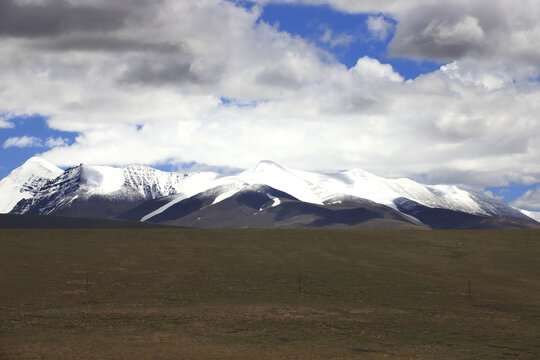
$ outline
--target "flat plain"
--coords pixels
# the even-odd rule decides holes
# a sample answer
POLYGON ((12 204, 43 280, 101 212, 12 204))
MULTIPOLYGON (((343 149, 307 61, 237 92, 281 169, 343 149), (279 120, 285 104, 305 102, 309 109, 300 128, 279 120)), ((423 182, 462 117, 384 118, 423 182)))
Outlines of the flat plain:
POLYGON ((479 231, 360 231, 338 230, 203 230, 181 229, 64 230, 0 230, 0 359, 476 359, 540 359, 540 230, 479 231))

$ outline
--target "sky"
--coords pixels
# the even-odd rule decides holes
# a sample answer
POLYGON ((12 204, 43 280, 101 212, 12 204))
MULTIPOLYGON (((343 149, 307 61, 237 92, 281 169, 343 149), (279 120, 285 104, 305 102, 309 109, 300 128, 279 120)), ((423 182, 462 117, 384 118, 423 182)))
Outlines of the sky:
POLYGON ((223 172, 255 166, 260 160, 269 159, 292 168, 315 171, 336 171, 360 168, 388 178, 406 177, 428 184, 455 184, 489 194, 515 206, 540 211, 540 21, 540 3, 536 0, 457 0, 453 1, 425 0, 257 0, 253 1, 209 0, 1 0, 0 11, 0 179, 31 156, 38 155, 63 168, 83 163, 106 165, 144 164, 167 170, 186 169, 218 169, 223 172))

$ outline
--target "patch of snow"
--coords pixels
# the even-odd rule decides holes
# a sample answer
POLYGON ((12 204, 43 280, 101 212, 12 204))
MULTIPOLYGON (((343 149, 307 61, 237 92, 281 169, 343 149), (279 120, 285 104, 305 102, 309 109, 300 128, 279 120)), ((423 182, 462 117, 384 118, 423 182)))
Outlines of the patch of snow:
POLYGON ((121 168, 118 168, 106 166, 91 166, 83 165, 81 169, 81 180, 84 187, 91 193, 106 194, 112 193, 121 189, 125 181, 124 174, 121 168))
POLYGON ((273 200, 273 205, 272 203, 271 207, 275 207, 280 205, 281 203, 281 202, 280 198, 273 196, 270 194, 266 193, 266 195, 269 199, 273 200))
POLYGON ((406 216, 406 217, 411 219, 421 224, 422 224, 424 223, 417 218, 413 216, 408 214, 402 213, 402 215, 406 216))
MULTIPOLYGON (((275 207, 280 205, 281 203, 281 202, 280 198, 270 195, 272 194, 266 193, 266 196, 271 200, 273 200, 272 206, 271 204, 270 207, 275 207)), ((264 206, 260 208, 258 212, 264 211, 263 210, 268 207, 266 207, 264 206)), ((252 215, 256 215, 258 213, 256 213, 252 215)))
MULTIPOLYGON (((146 221, 155 216, 162 213, 172 206, 187 198, 191 197, 214 187, 219 181, 219 176, 217 173, 209 172, 200 172, 196 173, 187 173, 181 181, 174 182, 172 186, 177 193, 171 201, 141 218, 141 221, 146 221)), ((217 203, 216 199, 213 203, 217 203)))
POLYGON ((216 197, 212 204, 213 205, 218 203, 224 200, 233 196, 241 190, 242 189, 234 189, 229 191, 228 191, 221 194, 216 197))
POLYGON ((146 221, 151 218, 163 212, 172 206, 181 201, 185 199, 185 196, 181 195, 176 195, 173 200, 144 216, 139 220, 145 222, 146 221))

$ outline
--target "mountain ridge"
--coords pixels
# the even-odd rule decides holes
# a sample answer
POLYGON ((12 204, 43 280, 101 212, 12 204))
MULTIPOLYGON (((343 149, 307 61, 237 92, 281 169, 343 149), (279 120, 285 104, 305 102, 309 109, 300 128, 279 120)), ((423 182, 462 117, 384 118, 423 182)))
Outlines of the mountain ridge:
MULTIPOLYGON (((88 165, 83 164, 64 170, 58 168, 42 159, 32 158, 0 181, 0 194, 7 194, 6 189, 19 188, 0 201, 0 206, 6 213, 27 214, 111 217, 125 216, 132 220, 153 222, 160 218, 160 214, 168 213, 167 217, 175 216, 171 211, 185 212, 176 204, 188 205, 187 199, 203 195, 205 207, 213 207, 212 212, 219 208, 218 204, 230 198, 236 199, 244 192, 258 193, 261 185, 273 190, 266 193, 275 207, 292 207, 285 202, 296 201, 307 205, 297 206, 337 221, 333 208, 345 201, 357 209, 384 206, 414 220, 419 220, 415 214, 420 214, 438 226, 444 226, 444 221, 438 223, 431 214, 437 213, 457 219, 465 217, 470 224, 488 221, 490 217, 518 220, 519 227, 527 223, 536 224, 534 220, 520 211, 485 195, 464 190, 454 185, 425 185, 406 178, 396 179, 386 179, 360 169, 356 169, 335 173, 318 173, 291 169, 268 160, 261 161, 254 167, 233 175, 224 175, 212 172, 165 172, 146 166, 134 165, 119 167, 88 165), (316 209, 311 205, 316 205, 326 210, 316 209), (272 192, 279 192, 279 196, 271 195, 272 192), (6 211, 12 203, 16 203, 12 208, 6 211), (133 218, 134 214, 141 217, 133 218)), ((272 225, 272 216, 267 216, 268 226, 272 225)), ((320 224, 331 220, 320 218, 320 224)), ((229 206, 226 211, 234 212, 233 208, 229 206)), ((223 218, 230 216, 222 211, 223 218)), ((305 222, 300 226, 311 226, 305 222)), ((181 226, 191 226, 183 222, 181 226)), ((203 212, 211 210, 196 209, 203 212)))

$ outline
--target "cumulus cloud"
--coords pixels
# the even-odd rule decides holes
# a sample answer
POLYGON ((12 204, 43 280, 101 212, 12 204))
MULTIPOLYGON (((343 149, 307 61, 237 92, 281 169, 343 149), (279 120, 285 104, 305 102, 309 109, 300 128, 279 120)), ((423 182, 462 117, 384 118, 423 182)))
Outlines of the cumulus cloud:
POLYGON ((369 16, 366 21, 368 29, 375 37, 379 38, 379 40, 384 41, 388 36, 391 32, 393 30, 394 26, 392 22, 387 20, 381 15, 377 16, 369 16))
POLYGON ((389 0, 385 1, 373 0, 255 0, 258 4, 277 3, 291 3, 311 5, 328 4, 337 10, 350 13, 381 13, 397 22, 395 33, 390 45, 391 54, 395 56, 404 56, 445 62, 471 58, 481 59, 490 63, 518 62, 522 65, 533 65, 538 69, 540 65, 540 25, 537 20, 540 16, 540 3, 535 0, 523 0, 518 3, 504 0, 458 0, 444 2, 437 0, 389 0))
MULTIPOLYGON (((10 0, 2 5, 22 22, 2 25, 0 40, 0 112, 45 115, 51 128, 79 133, 71 145, 61 140, 42 141, 45 158, 62 167, 84 162, 97 164, 164 163, 180 164, 194 162, 215 166, 250 167, 262 159, 271 159, 296 168, 311 170, 335 170, 359 167, 386 176, 418 176, 430 181, 490 185, 540 181, 540 85, 529 79, 539 71, 535 60, 540 46, 535 46, 534 22, 528 11, 536 12, 534 2, 510 7, 503 1, 492 1, 487 15, 480 14, 478 6, 459 1, 438 9, 433 1, 327 1, 342 11, 368 12, 397 20, 392 49, 393 54, 422 58, 453 60, 437 71, 406 81, 388 64, 364 56, 350 69, 309 41, 288 34, 258 20, 262 10, 258 5, 246 10, 227 0, 166 0, 78 1, 76 6, 65 7, 60 0, 10 0), (31 24, 32 16, 40 9, 45 11, 43 23, 31 24), (527 49, 509 39, 531 39, 527 49), (54 10, 63 15, 59 25, 54 25, 54 10), (115 14, 115 19, 94 15, 110 11, 115 14), (399 41, 409 42, 409 50, 398 46, 399 41), (517 18, 523 18, 518 27, 514 24, 517 18), (493 43, 499 33, 501 43, 493 43)), ((328 41, 337 39, 334 33, 328 35, 328 41)))
POLYGON ((31 37, 43 37, 73 31, 94 31, 99 32, 108 31, 120 28, 130 15, 129 8, 112 6, 106 8, 87 4, 75 4, 65 0, 56 0, 32 1, 26 2, 14 0, 3 0, 0 4, 0 36, 31 37))
POLYGON ((402 76, 395 72, 390 64, 381 64, 378 60, 364 56, 358 60, 356 65, 352 68, 355 72, 361 76, 362 80, 366 81, 369 79, 376 79, 376 81, 385 80, 396 82, 400 82, 404 80, 402 76))

